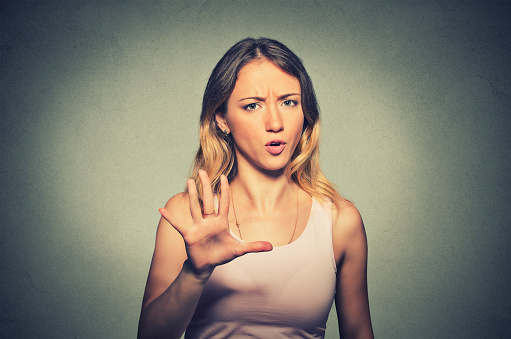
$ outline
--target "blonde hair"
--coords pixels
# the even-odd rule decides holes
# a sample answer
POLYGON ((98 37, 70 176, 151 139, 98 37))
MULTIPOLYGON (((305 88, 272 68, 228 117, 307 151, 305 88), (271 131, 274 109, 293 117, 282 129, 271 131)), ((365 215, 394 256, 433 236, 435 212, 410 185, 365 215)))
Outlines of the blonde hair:
POLYGON ((199 198, 202 204, 202 187, 198 174, 201 169, 207 173, 211 181, 213 191, 217 194, 220 190, 220 175, 225 175, 231 183, 237 172, 237 163, 233 135, 224 133, 217 125, 215 117, 217 113, 225 115, 226 111, 227 101, 234 88, 238 73, 242 67, 252 61, 263 58, 272 62, 285 72, 297 78, 300 82, 302 106, 304 111, 304 123, 300 140, 286 169, 286 174, 303 190, 320 201, 325 202, 332 201, 337 207, 343 199, 321 171, 319 164, 319 109, 311 81, 300 59, 282 43, 274 40, 263 38, 257 39, 247 38, 232 46, 216 65, 209 79, 204 93, 200 123, 200 145, 194 161, 191 177, 196 182, 199 198))

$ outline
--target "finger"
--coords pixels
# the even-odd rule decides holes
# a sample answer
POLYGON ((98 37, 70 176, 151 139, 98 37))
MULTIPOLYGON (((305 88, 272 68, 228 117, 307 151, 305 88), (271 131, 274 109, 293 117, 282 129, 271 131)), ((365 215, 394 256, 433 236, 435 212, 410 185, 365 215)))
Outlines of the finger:
POLYGON ((199 175, 202 185, 202 190, 203 210, 205 215, 214 215, 215 210, 214 207, 213 193, 211 187, 211 183, 209 178, 206 172, 202 170, 199 171, 199 175))
POLYGON ((220 216, 228 216, 230 198, 230 194, 228 181, 225 175, 222 175, 220 179, 221 183, 221 188, 219 205, 218 214, 220 216))
POLYGON ((236 256, 241 256, 248 253, 265 252, 270 251, 274 248, 273 247, 271 243, 266 241, 257 241, 253 242, 239 242, 239 244, 235 252, 236 256))
POLYGON ((180 226, 179 226, 177 222, 173 222, 172 219, 173 219, 169 212, 165 209, 164 208, 160 208, 158 211, 160 212, 161 216, 183 236, 184 236, 185 229, 180 226))
POLYGON ((202 219, 202 215, 200 205, 198 199, 197 189, 194 180, 190 179, 187 181, 188 193, 189 197, 190 211, 192 218, 194 222, 199 221, 199 219, 202 219))

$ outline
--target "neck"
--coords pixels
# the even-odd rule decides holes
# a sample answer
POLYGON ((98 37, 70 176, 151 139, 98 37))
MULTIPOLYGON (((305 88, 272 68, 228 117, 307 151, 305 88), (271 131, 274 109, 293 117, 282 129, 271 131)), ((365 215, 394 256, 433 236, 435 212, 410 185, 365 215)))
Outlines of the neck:
POLYGON ((239 169, 237 175, 231 183, 231 187, 237 204, 243 205, 247 205, 254 210, 260 213, 267 213, 283 205, 283 201, 289 203, 291 200, 294 204, 296 193, 296 185, 292 180, 287 178, 284 170, 278 172, 267 173, 251 168, 249 169, 239 169))

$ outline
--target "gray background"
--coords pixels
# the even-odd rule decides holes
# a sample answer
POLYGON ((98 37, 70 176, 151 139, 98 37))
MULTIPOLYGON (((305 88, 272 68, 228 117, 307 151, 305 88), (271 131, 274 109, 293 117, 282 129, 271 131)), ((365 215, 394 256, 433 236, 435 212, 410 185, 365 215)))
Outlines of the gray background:
MULTIPOLYGON (((510 268, 511 142, 511 10, 510 1, 179 1, 1 1, 0 35, 1 164, 0 337, 134 337, 159 214, 157 210, 172 195, 182 190, 197 146, 198 119, 202 93, 211 70, 226 49, 241 38, 267 36, 283 41, 303 59, 315 85, 322 111, 322 168, 344 196, 354 201, 364 217, 370 249, 369 268, 370 301, 375 333, 378 338, 501 338, 511 336, 510 268)), ((327 338, 337 337, 334 317, 330 317, 327 338)))

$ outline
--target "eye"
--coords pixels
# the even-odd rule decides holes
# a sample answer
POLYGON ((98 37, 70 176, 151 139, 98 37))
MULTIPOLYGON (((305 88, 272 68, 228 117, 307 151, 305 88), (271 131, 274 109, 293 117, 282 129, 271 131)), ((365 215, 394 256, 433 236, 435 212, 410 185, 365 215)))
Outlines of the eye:
POLYGON ((248 111, 251 111, 256 109, 260 106, 259 105, 258 103, 250 103, 250 104, 243 106, 243 110, 244 109, 248 111))
POLYGON ((294 100, 285 100, 283 103, 284 106, 286 106, 290 107, 298 105, 298 101, 294 100))

